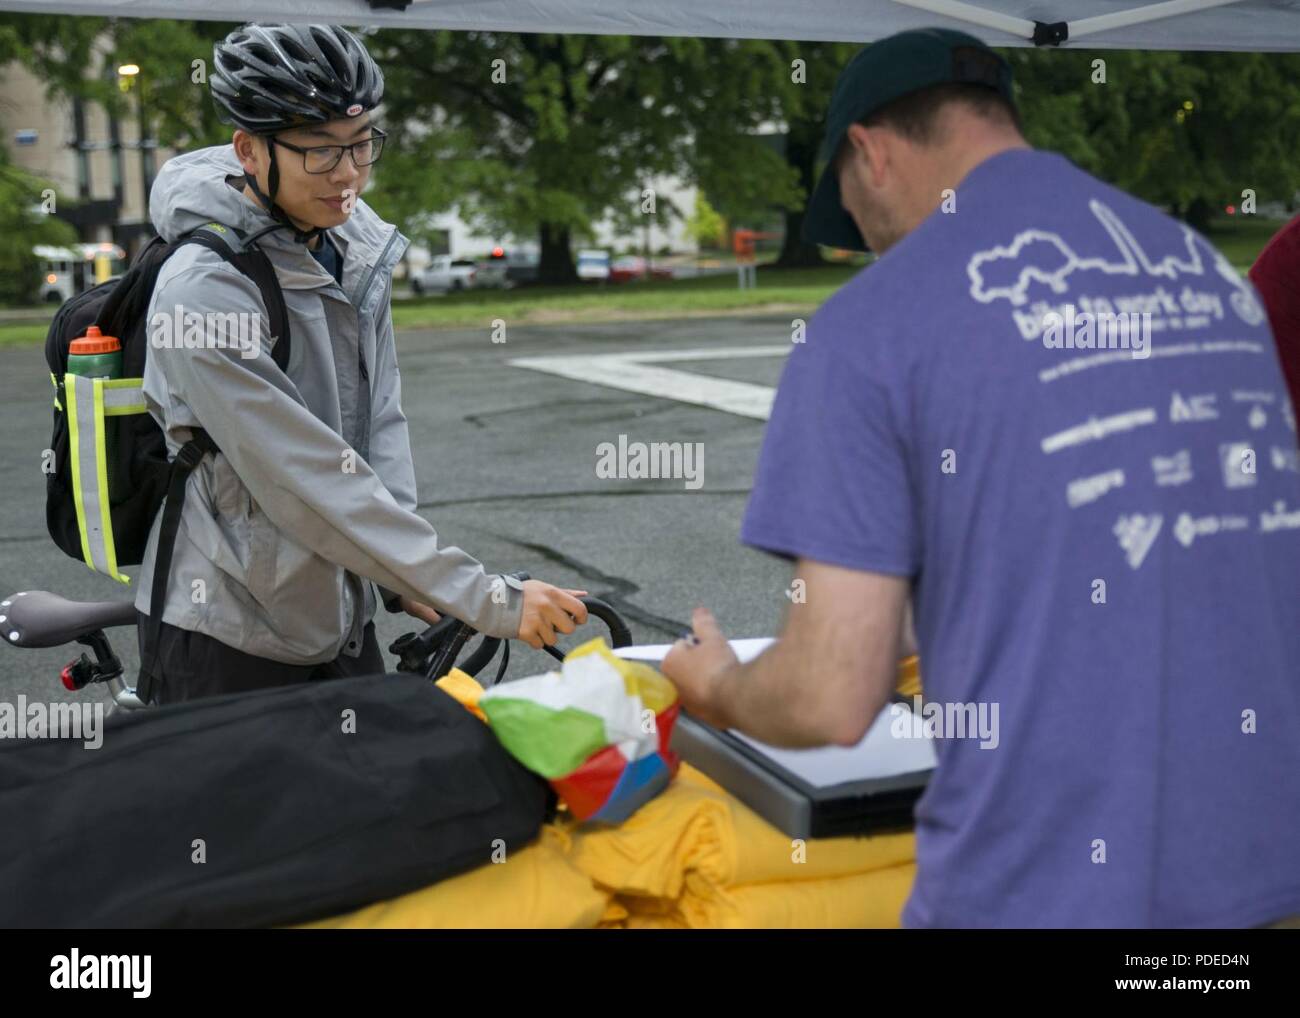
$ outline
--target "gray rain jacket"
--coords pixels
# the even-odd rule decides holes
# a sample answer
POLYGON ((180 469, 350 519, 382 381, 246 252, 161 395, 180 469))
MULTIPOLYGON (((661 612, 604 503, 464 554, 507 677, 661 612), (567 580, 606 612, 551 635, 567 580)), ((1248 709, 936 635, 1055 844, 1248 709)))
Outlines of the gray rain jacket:
MULTIPOLYGON (((222 453, 205 457, 191 475, 174 552, 162 620, 204 634, 250 654, 291 664, 313 664, 360 653, 362 629, 376 612, 378 583, 391 606, 403 594, 467 621, 488 635, 515 637, 522 617, 522 585, 512 577, 497 578, 457 547, 442 546, 432 525, 416 513, 415 481, 406 419, 402 411, 390 303, 392 269, 410 242, 359 199, 348 221, 330 231, 343 259, 342 288, 285 228, 258 240, 275 267, 289 314, 291 352, 286 373, 268 355, 272 338, 261 332, 262 351, 251 357, 233 345, 193 349, 164 345, 152 331, 144 378, 145 402, 165 433, 172 458, 196 425, 207 431, 222 453)), ((150 214, 156 230, 167 240, 214 220, 251 234, 275 222, 242 192, 242 170, 229 144, 178 155, 163 166, 150 193, 150 214)), ((160 270, 147 321, 163 314, 257 312, 265 331, 270 321, 256 284, 207 248, 186 244, 160 270)), ((152 571, 162 513, 158 513, 138 580, 137 609, 150 615, 152 571)))

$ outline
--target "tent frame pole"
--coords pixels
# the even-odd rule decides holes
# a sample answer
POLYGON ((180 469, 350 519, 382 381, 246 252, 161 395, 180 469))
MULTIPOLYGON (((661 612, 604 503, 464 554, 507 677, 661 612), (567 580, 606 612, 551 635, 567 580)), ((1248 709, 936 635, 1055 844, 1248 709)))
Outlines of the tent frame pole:
POLYGON ((1165 2, 1148 5, 1144 7, 1086 18, 1070 23, 1069 32, 1071 39, 1107 30, 1151 22, 1173 16, 1226 6, 1240 2, 1240 0, 1167 0, 1165 2))
POLYGON ((1041 23, 988 10, 962 0, 892 0, 898 4, 965 21, 976 26, 998 30, 1033 42, 1037 45, 1058 45, 1066 41, 1108 30, 1142 24, 1174 16, 1231 5, 1241 0, 1167 0, 1137 8, 1081 19, 1075 22, 1041 23))
POLYGON ((988 10, 962 0, 893 0, 898 4, 946 16, 985 28, 995 29, 1022 38, 1028 39, 1033 38, 1036 26, 1034 21, 988 10))

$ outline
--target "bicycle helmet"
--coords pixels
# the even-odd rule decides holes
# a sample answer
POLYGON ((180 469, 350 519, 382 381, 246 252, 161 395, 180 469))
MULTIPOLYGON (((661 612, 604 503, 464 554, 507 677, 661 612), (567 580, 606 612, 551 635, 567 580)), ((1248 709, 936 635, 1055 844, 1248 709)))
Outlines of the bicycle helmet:
MULTIPOLYGON (((381 70, 356 36, 342 27, 324 24, 245 24, 214 46, 210 90, 221 120, 256 135, 268 135, 303 125, 356 116, 379 105, 385 84, 381 70)), ((275 146, 270 144, 269 196, 262 193, 254 174, 246 173, 244 178, 275 220, 292 229, 298 241, 312 241, 323 228, 300 232, 274 200, 279 181, 275 146)))

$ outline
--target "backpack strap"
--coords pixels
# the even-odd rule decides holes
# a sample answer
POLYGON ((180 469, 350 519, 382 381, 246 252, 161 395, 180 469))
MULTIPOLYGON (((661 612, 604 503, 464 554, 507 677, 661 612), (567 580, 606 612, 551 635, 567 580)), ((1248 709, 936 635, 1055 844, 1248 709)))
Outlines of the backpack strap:
POLYGON ((220 450, 204 429, 195 428, 189 441, 181 447, 172 465, 157 546, 152 579, 150 607, 139 676, 135 692, 141 702, 148 704, 153 697, 155 680, 162 676, 157 664, 163 613, 173 552, 184 502, 188 477, 206 453, 216 454, 220 450))
MULTIPOLYGON (((147 705, 153 698, 156 683, 161 677, 159 650, 162 620, 174 546, 179 527, 188 478, 206 454, 216 454, 221 450, 203 428, 192 428, 192 438, 181 447, 172 463, 159 534, 153 571, 149 613, 136 696, 147 705)), ((269 332, 274 340, 271 351, 272 360, 283 371, 287 370, 290 348, 290 330, 286 304, 273 267, 267 255, 255 244, 247 244, 240 230, 217 223, 209 223, 188 234, 174 246, 193 242, 212 250, 255 282, 270 316, 269 332)))
POLYGON ((247 244, 240 230, 217 223, 208 223, 185 236, 177 244, 195 243, 212 250, 247 276, 257 285, 270 316, 269 333, 275 340, 271 352, 272 359, 282 371, 286 371, 290 349, 290 332, 286 304, 273 266, 267 256, 256 243, 247 244))

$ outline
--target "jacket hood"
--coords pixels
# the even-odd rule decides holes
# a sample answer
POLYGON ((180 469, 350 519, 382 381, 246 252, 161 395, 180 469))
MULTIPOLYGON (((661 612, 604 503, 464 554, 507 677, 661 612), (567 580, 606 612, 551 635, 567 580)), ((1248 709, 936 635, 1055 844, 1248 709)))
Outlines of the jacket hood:
MULTIPOLYGON (((149 198, 150 217, 156 231, 168 242, 208 222, 215 221, 252 234, 277 223, 268 213, 226 181, 231 176, 242 178, 244 172, 230 144, 224 144, 177 155, 166 162, 155 179, 149 198)), ((328 232, 343 250, 344 257, 374 268, 387 251, 382 268, 389 272, 410 243, 395 227, 385 221, 359 196, 349 219, 328 232), (390 248, 388 244, 396 235, 396 243, 390 248)), ((282 285, 289 288, 310 288, 334 282, 302 243, 295 240, 286 228, 262 236, 258 242, 272 260, 282 285)))

